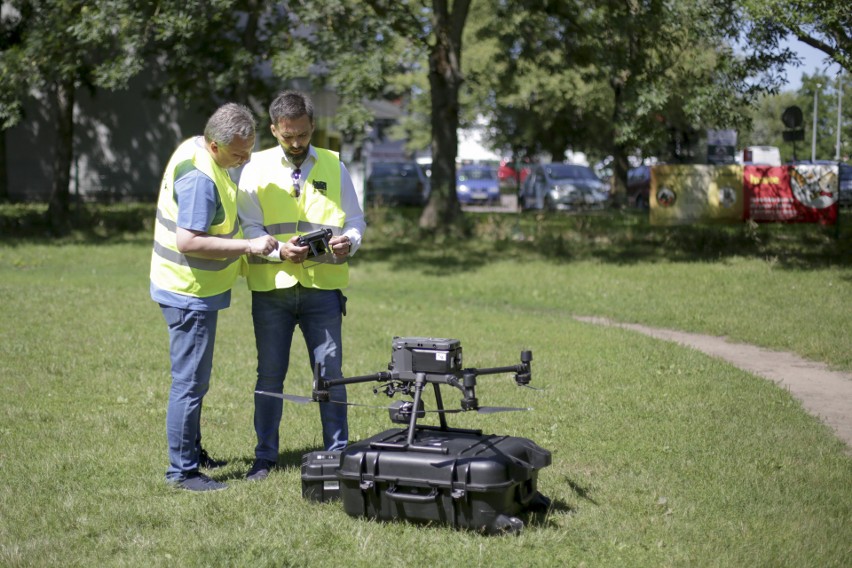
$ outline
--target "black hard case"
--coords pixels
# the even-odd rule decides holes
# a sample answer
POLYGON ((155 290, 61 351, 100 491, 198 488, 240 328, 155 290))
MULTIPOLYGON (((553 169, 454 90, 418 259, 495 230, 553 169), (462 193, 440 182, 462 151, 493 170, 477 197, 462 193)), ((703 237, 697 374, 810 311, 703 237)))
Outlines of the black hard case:
POLYGON ((481 434, 477 432, 417 428, 410 448, 406 445, 408 430, 392 429, 343 449, 337 475, 340 481, 340 494, 344 509, 349 515, 388 520, 402 519, 414 522, 433 522, 490 533, 518 532, 524 524, 514 516, 538 503, 548 502, 537 490, 538 470, 551 464, 551 453, 525 438, 481 434), (417 446, 435 448, 436 452, 418 450, 417 446))
POLYGON ((301 467, 302 493, 303 498, 323 502, 339 499, 339 482, 336 474, 339 467, 341 451, 315 451, 303 455, 301 467))

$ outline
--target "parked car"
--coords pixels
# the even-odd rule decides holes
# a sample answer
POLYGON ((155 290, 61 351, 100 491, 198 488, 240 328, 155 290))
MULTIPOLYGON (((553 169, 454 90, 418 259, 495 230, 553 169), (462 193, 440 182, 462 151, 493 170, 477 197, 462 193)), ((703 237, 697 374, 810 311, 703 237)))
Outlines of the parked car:
POLYGON ((839 166, 839 184, 838 203, 840 207, 852 207, 852 165, 840 163, 839 166))
POLYGON ((651 166, 643 165, 638 167, 628 170, 626 186, 627 202, 631 205, 643 209, 648 209, 650 202, 651 166))
POLYGON ((568 210, 573 209, 603 209, 609 199, 608 186, 587 166, 575 164, 551 163, 537 165, 531 169, 530 175, 522 186, 519 198, 522 209, 568 210))
POLYGON ((456 175, 456 191, 459 202, 465 204, 498 204, 500 200, 500 190, 496 172, 493 167, 480 165, 464 165, 457 168, 456 175))
POLYGON ((429 192, 429 181, 419 163, 412 162, 377 162, 372 164, 372 168, 366 180, 364 200, 366 204, 412 205, 421 206, 428 200, 429 192))
POLYGON ((497 175, 500 186, 515 187, 519 184, 523 184, 527 178, 530 170, 529 159, 522 160, 524 161, 519 173, 515 168, 515 164, 511 158, 504 158, 501 161, 497 171, 497 175))

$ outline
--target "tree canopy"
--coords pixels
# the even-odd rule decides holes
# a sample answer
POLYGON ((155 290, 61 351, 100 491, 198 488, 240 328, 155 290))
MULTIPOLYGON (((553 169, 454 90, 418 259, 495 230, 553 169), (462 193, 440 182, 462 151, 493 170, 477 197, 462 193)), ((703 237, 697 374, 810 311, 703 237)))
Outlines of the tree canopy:
POLYGON ((848 72, 852 72, 852 10, 848 2, 832 0, 742 0, 745 11, 767 35, 780 39, 789 34, 795 37, 800 41, 823 52, 848 72))
POLYGON ((55 113, 53 120, 59 142, 53 157, 53 177, 49 213, 53 227, 62 231, 68 222, 70 173, 73 153, 72 144, 75 96, 79 88, 121 89, 143 67, 142 48, 146 41, 152 14, 150 5, 139 6, 128 0, 89 2, 77 0, 37 0, 33 1, 3 1, 0 21, 2 56, 0 60, 0 127, 6 129, 22 120, 23 100, 32 94, 43 98, 55 113))
POLYGON ((156 92, 178 96, 204 112, 227 100, 243 101, 262 113, 275 92, 289 83, 333 89, 339 98, 334 120, 348 141, 358 141, 370 119, 364 100, 384 96, 408 99, 412 115, 426 121, 420 135, 432 149, 432 195, 419 224, 430 231, 457 223, 460 209, 455 194, 456 129, 480 116, 487 118, 492 144, 517 156, 547 153, 560 160, 567 150, 583 151, 593 158, 613 157, 616 189, 625 181, 628 156, 665 156, 670 160, 689 160, 699 129, 731 127, 747 130, 752 115, 746 110, 763 94, 777 92, 782 84, 780 68, 796 56, 780 42, 789 33, 821 50, 848 69, 850 62, 850 10, 843 3, 766 0, 626 0, 288 0, 160 0, 143 4, 127 0, 3 0, 0 34, 0 125, 5 129, 21 120, 24 99, 41 96, 54 110, 60 147, 55 154, 52 210, 59 220, 67 209, 75 99, 78 89, 121 89, 144 68, 152 72, 156 92))
POLYGON ((490 5, 493 16, 480 19, 476 32, 479 40, 493 45, 486 57, 468 63, 472 84, 493 127, 492 139, 499 147, 510 148, 515 156, 545 153, 560 161, 568 150, 581 151, 596 159, 613 156, 615 190, 624 186, 629 157, 655 156, 671 161, 692 161, 700 128, 747 127, 748 115, 745 110, 762 92, 771 92, 781 84, 777 71, 791 56, 764 38, 753 35, 745 48, 734 48, 751 29, 734 1, 690 0, 683 2, 618 2, 610 0, 581 0, 557 3, 546 0, 492 1, 490 5))

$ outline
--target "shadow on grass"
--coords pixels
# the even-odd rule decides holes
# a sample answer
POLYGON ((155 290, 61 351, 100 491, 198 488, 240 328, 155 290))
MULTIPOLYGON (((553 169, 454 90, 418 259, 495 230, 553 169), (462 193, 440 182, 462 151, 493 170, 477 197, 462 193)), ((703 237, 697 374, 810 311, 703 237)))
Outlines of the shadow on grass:
POLYGON ((590 493, 588 488, 583 486, 576 482, 566 476, 565 480, 568 485, 577 496, 586 501, 594 505, 598 505, 598 502, 591 498, 589 494, 590 493))
POLYGON ((417 232, 416 219, 384 214, 376 224, 369 225, 368 235, 353 262, 385 262, 400 270, 417 270, 430 275, 448 275, 477 270, 492 261, 509 259, 521 262, 530 258, 560 264, 588 260, 617 265, 664 262, 717 262, 740 258, 766 261, 782 269, 795 270, 852 266, 852 211, 842 211, 838 226, 823 226, 815 224, 759 224, 751 222, 729 225, 651 226, 646 213, 629 210, 591 213, 526 213, 469 215, 466 220, 470 236, 435 235, 427 238, 417 232))
POLYGON ((152 244, 156 204, 144 202, 134 202, 106 205, 98 204, 72 205, 69 217, 69 225, 59 234, 51 227, 47 213, 47 205, 34 203, 8 204, 0 204, 0 244, 11 247, 42 243, 63 244, 109 245, 119 242, 126 244, 152 244))
POLYGON ((518 516, 524 523, 526 527, 533 528, 557 528, 561 525, 554 520, 554 515, 566 515, 575 512, 575 509, 562 500, 556 499, 551 501, 550 507, 546 509, 539 509, 528 511, 518 516))
MULTIPOLYGON (((299 449, 292 449, 279 452, 276 469, 281 470, 301 469, 302 459, 305 454, 322 449, 317 447, 306 447, 299 449)), ((230 465, 239 465, 238 471, 231 473, 226 476, 217 479, 221 481, 244 479, 246 474, 256 459, 252 456, 238 459, 232 461, 230 465)))
MULTIPOLYGON (((837 226, 746 222, 728 225, 651 226, 647 213, 636 210, 617 210, 584 213, 540 212, 508 213, 465 213, 459 226, 426 234, 418 228, 419 208, 371 208, 366 211, 368 228, 363 245, 351 263, 383 262, 400 271, 418 271, 428 275, 447 276, 476 271, 493 261, 534 259, 561 264, 588 260, 617 265, 663 262, 718 262, 737 258, 758 259, 787 270, 805 270, 829 267, 852 267, 852 209, 841 210, 837 226)), ((75 210, 72 231, 57 241, 48 228, 44 205, 22 204, 0 206, 0 242, 5 246, 16 246, 42 242, 108 245, 116 243, 149 245, 152 241, 156 205, 151 202, 109 205, 88 204, 75 210)))

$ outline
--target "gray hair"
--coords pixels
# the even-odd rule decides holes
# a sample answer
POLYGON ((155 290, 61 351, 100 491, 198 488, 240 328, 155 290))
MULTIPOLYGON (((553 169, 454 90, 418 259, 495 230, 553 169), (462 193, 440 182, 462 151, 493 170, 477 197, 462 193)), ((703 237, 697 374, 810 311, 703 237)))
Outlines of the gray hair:
POLYGON ((296 119, 302 116, 307 115, 312 125, 314 121, 314 109, 313 104, 309 96, 303 92, 290 90, 282 92, 276 96, 269 108, 269 113, 272 124, 277 125, 280 119, 284 118, 289 119, 296 119))
POLYGON ((209 142, 213 142, 223 146, 228 146, 236 136, 245 139, 255 137, 256 121, 252 112, 246 106, 235 103, 226 103, 218 108, 209 119, 204 130, 204 137, 209 142))

